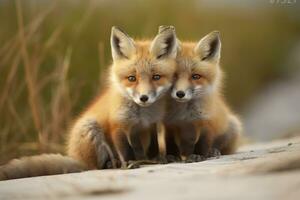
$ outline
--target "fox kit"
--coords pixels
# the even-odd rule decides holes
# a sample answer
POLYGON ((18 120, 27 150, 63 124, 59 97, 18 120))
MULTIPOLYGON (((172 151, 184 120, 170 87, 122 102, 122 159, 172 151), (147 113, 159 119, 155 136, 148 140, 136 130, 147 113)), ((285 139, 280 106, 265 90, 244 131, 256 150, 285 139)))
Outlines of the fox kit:
POLYGON ((171 87, 176 66, 177 43, 174 27, 169 27, 160 32, 152 41, 135 41, 118 28, 112 28, 111 43, 113 62, 110 71, 110 84, 104 93, 98 97, 94 103, 85 111, 77 121, 71 132, 68 148, 68 155, 87 164, 89 168, 103 168, 109 155, 102 141, 107 141, 109 145, 115 147, 113 152, 120 160, 124 164, 130 160, 139 159, 137 160, 147 159, 147 155, 154 152, 147 152, 151 140, 150 136, 156 133, 156 123, 163 119, 165 112, 165 106, 166 100, 164 96, 171 87))
POLYGON ((135 41, 118 28, 113 26, 111 36, 111 44, 113 63, 110 68, 108 85, 106 89, 76 121, 71 129, 68 141, 67 150, 67 156, 51 154, 41 155, 16 159, 5 165, 0 167, 0 180, 36 176, 56 174, 81 171, 89 169, 101 169, 106 167, 108 160, 114 164, 114 158, 121 161, 123 166, 127 164, 127 161, 135 159, 147 159, 147 156, 156 156, 158 148, 148 151, 152 136, 156 134, 156 123, 163 120, 165 112, 166 104, 165 94, 168 93, 172 83, 176 67, 177 42, 174 27, 167 27, 156 36, 153 41, 135 41))
POLYGON ((197 43, 189 42, 184 42, 180 45, 177 58, 177 64, 176 79, 171 94, 171 98, 168 105, 168 112, 165 119, 166 131, 167 153, 180 155, 183 160, 189 156, 194 155, 208 156, 209 152, 214 148, 218 150, 223 154, 228 154, 233 153, 236 149, 237 140, 241 131, 241 125, 239 120, 231 111, 224 100, 221 89, 222 85, 222 73, 219 64, 221 49, 221 42, 219 36, 219 32, 215 31, 207 35, 197 43))

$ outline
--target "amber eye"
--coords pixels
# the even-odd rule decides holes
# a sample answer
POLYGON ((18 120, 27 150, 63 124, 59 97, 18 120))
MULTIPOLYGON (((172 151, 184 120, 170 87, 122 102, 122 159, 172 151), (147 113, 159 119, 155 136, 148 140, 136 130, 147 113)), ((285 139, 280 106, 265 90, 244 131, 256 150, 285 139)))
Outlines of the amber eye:
POLYGON ((193 74, 192 77, 193 80, 197 80, 201 78, 202 76, 198 74, 193 74))
POLYGON ((157 75, 153 75, 152 78, 154 80, 158 80, 162 77, 160 75, 156 74, 157 75))
POLYGON ((135 82, 136 81, 136 77, 131 75, 131 76, 128 77, 128 80, 131 82, 135 82))

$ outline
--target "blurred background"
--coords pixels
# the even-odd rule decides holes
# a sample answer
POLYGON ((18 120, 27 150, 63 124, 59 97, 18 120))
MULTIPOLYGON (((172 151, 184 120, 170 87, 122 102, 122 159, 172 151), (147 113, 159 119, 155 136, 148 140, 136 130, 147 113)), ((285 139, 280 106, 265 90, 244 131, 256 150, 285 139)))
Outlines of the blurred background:
POLYGON ((178 0, 138 0, 134 1, 116 0, 0 0, 0 145, 0 165, 11 158, 45 152, 63 152, 65 139, 69 125, 98 92, 107 67, 111 62, 109 39, 111 26, 116 25, 121 27, 134 38, 153 37, 156 33, 159 25, 175 25, 179 39, 196 41, 211 31, 220 30, 222 39, 222 67, 226 74, 225 96, 232 107, 244 120, 245 134, 251 141, 264 141, 300 133, 300 3, 295 0, 225 0, 192 0, 188 1, 178 0))

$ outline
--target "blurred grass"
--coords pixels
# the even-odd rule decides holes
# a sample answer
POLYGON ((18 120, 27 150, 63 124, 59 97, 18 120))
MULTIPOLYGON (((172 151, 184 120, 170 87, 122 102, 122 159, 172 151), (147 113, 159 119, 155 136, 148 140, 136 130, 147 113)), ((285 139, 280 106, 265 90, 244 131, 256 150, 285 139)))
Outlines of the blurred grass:
POLYGON ((204 1, 185 1, 175 0, 171 1, 149 0, 124 1, 118 0, 114 1, 70 0, 61 1, 41 0, 28 0, 24 1, 0 0, 0 80, 0 164, 16 156, 28 155, 39 152, 63 152, 63 143, 69 124, 80 112, 83 108, 97 93, 100 87, 100 79, 106 76, 102 73, 111 62, 109 40, 111 26, 116 25, 122 27, 132 36, 137 38, 152 37, 156 34, 158 26, 164 24, 171 24, 176 27, 178 37, 183 40, 198 40, 212 30, 220 30, 222 39, 222 65, 227 74, 226 83, 226 97, 235 110, 240 111, 247 102, 263 87, 273 81, 284 77, 293 71, 284 64, 295 44, 300 41, 300 16, 298 6, 282 6, 270 5, 267 1, 259 6, 246 7, 238 6, 222 6, 204 1))

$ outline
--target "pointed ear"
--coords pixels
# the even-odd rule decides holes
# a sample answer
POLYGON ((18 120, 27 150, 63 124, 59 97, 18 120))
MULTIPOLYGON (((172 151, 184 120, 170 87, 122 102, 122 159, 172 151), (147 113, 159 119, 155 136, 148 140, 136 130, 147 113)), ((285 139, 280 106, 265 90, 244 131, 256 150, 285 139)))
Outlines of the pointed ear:
POLYGON ((159 26, 158 33, 161 33, 167 29, 171 28, 175 28, 172 26, 164 25, 160 25, 162 26, 159 26))
MULTIPOLYGON (((170 27, 175 28, 173 26, 161 25, 160 27, 159 25, 158 33, 161 33, 170 27)), ((176 37, 177 42, 176 40, 177 44, 176 43, 177 47, 177 53, 181 51, 182 47, 181 49, 181 41, 177 38, 176 37)))
POLYGON ((219 62, 220 58, 221 50, 221 46, 220 33, 217 31, 213 31, 201 39, 196 46, 194 50, 199 56, 201 60, 205 60, 215 62, 219 62))
POLYGON ((172 26, 163 26, 163 28, 159 28, 159 32, 157 36, 156 36, 151 44, 150 48, 150 52, 157 58, 159 59, 164 58, 176 58, 177 52, 177 43, 176 39, 175 28, 172 26))
POLYGON ((121 59, 129 59, 136 51, 135 45, 133 39, 128 36, 125 32, 120 29, 116 27, 112 27, 111 34, 111 46, 112 56, 114 61, 121 59))

